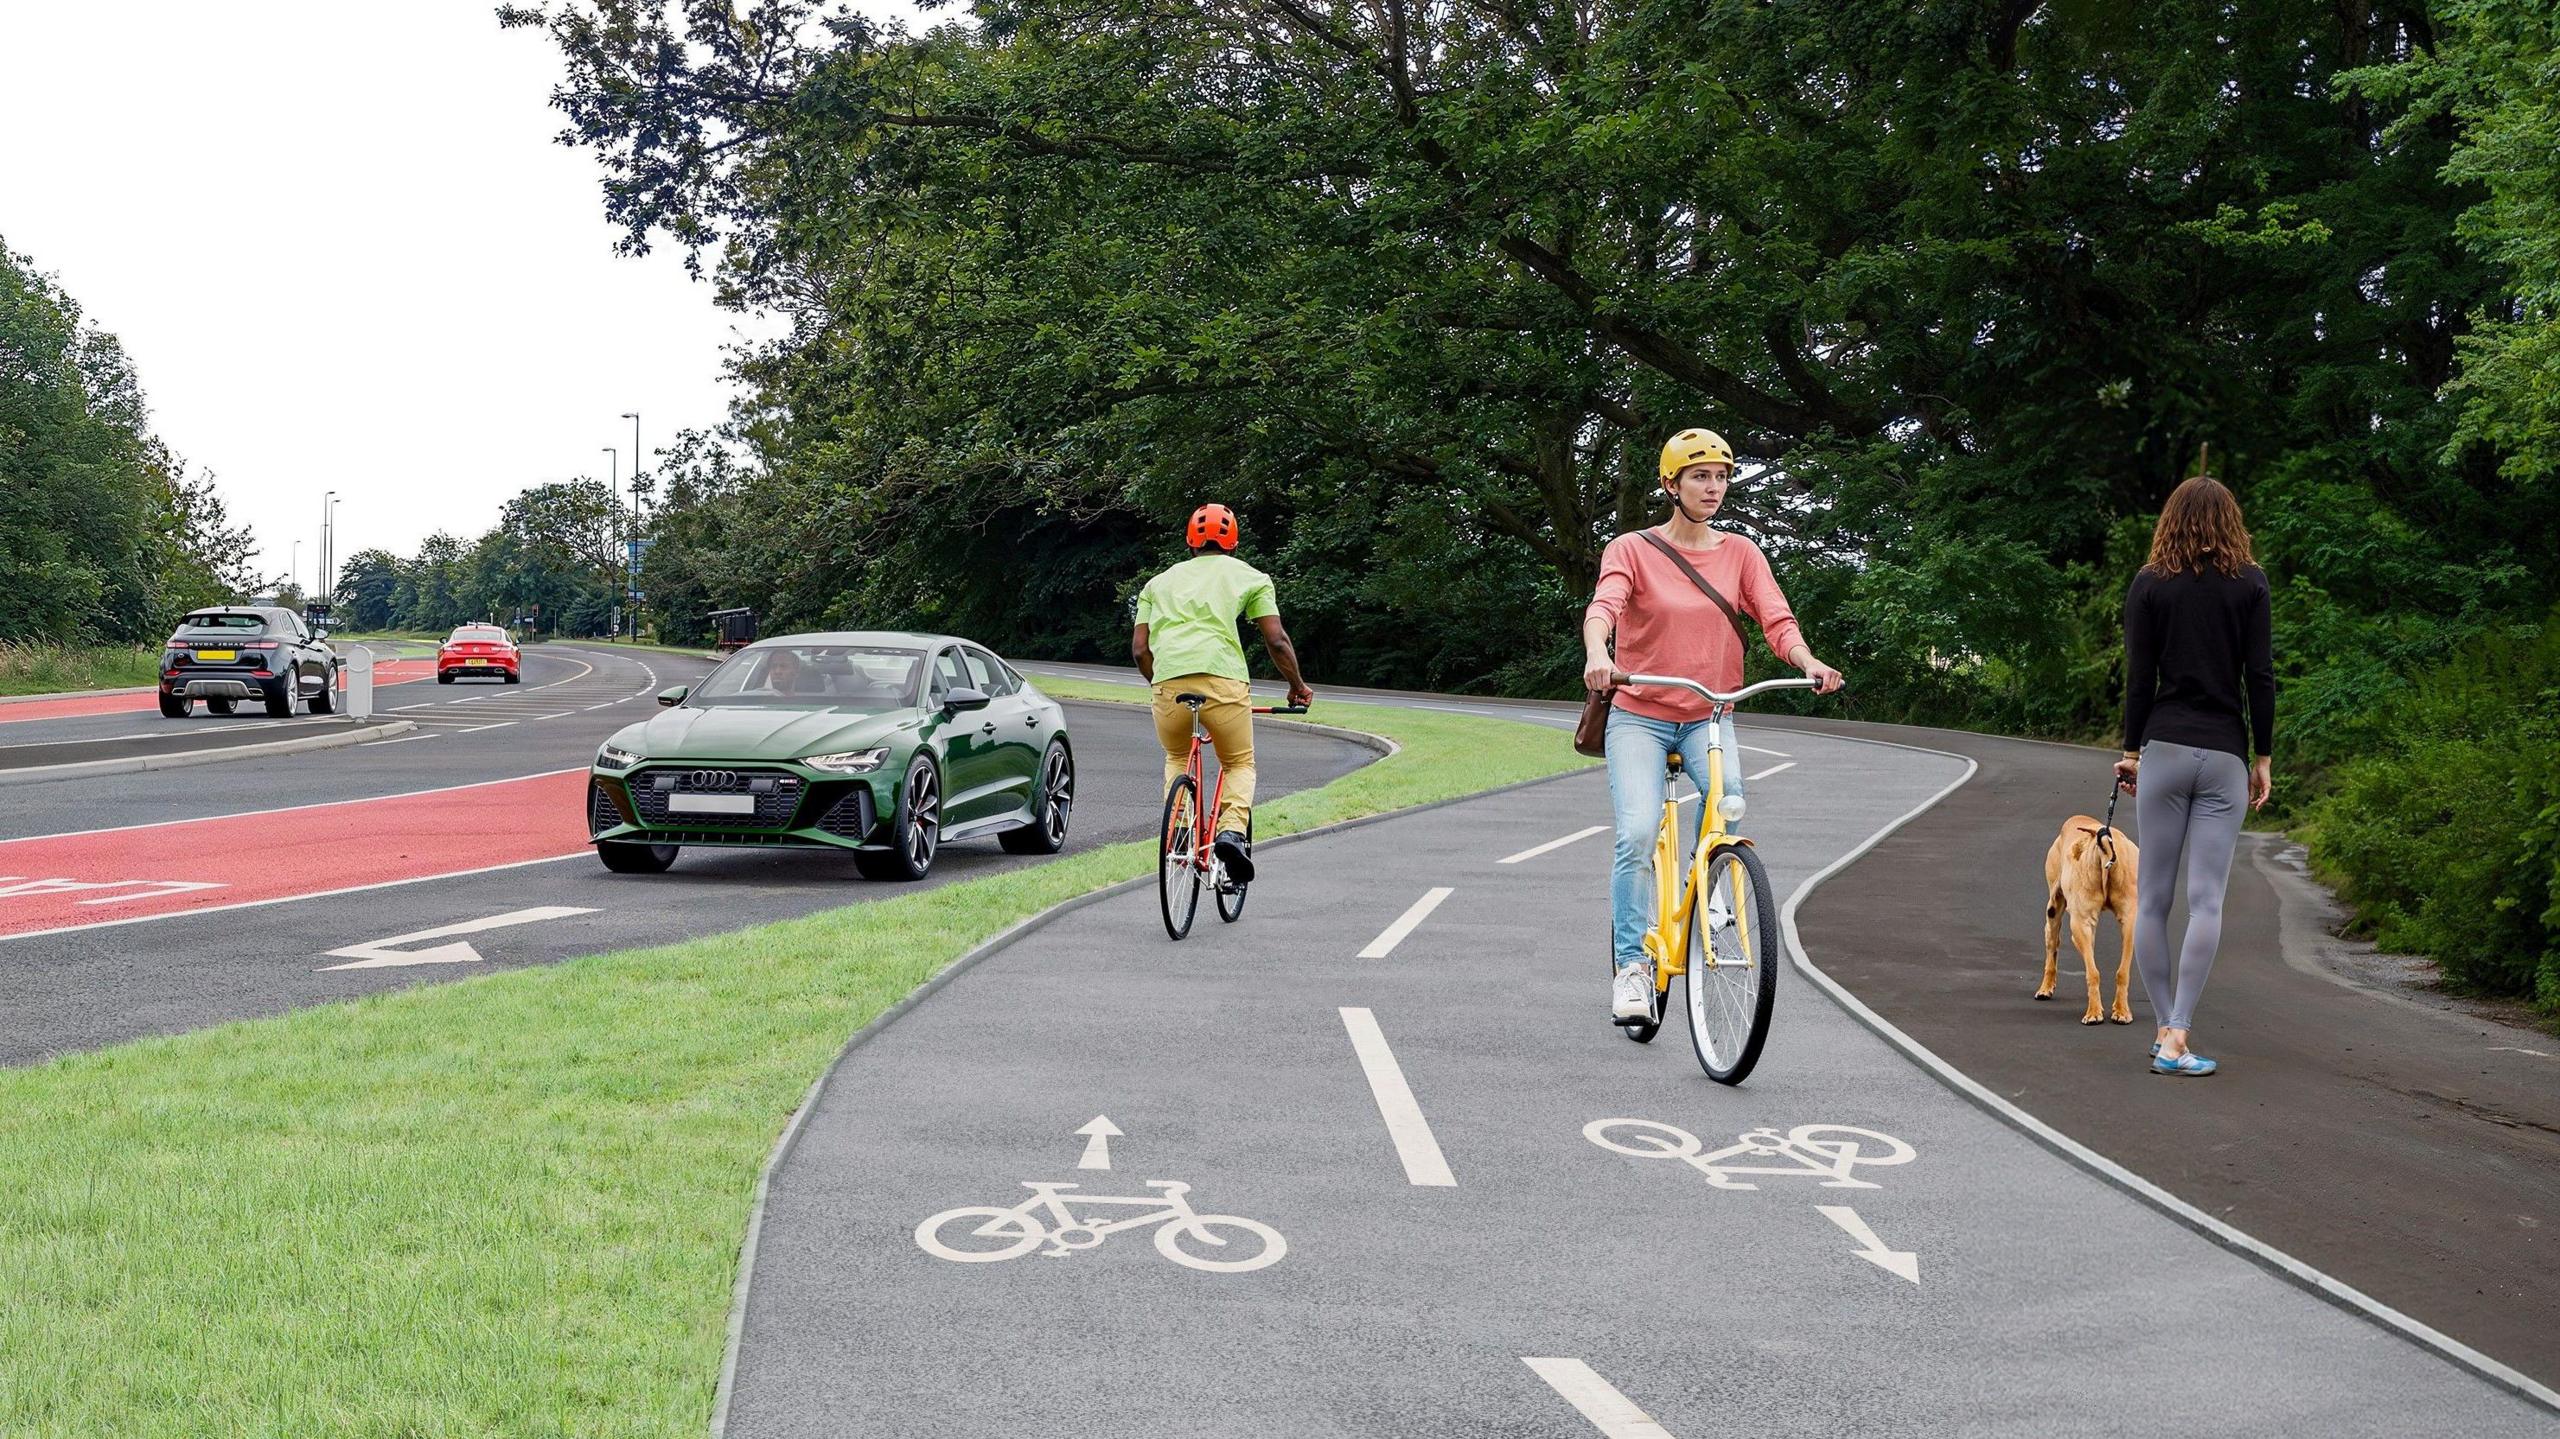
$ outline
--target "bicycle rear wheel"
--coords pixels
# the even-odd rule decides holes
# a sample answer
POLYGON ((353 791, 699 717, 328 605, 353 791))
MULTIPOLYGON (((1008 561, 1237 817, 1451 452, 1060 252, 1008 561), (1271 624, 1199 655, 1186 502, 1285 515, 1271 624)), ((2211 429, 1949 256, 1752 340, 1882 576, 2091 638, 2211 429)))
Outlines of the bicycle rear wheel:
POLYGON ((1188 774, 1178 777, 1166 797, 1160 834, 1159 889, 1162 920, 1171 939, 1178 941, 1186 937, 1196 914, 1202 875, 1197 859, 1198 813, 1198 785, 1188 774))
MULTIPOLYGON (((1226 879, 1221 867, 1221 881, 1216 888, 1216 908, 1222 922, 1232 923, 1240 919, 1245 906, 1248 886, 1244 883, 1226 879)), ((1249 814, 1245 832, 1248 849, 1251 844, 1253 830, 1252 819, 1249 814)))
POLYGON ((1756 1064, 1766 1040, 1773 1010, 1779 940, 1774 899, 1760 857, 1748 845, 1729 843, 1716 848, 1707 861, 1707 882, 1692 911, 1686 991, 1692 1043, 1701 1067, 1710 1078, 1728 1085, 1741 1083, 1756 1064))

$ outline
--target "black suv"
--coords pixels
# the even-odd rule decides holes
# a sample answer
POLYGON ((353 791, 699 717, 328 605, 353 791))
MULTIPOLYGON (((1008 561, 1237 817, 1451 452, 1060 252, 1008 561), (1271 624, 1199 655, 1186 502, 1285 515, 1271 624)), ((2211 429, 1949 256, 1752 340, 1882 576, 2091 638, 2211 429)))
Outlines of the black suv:
POLYGON ((292 716, 298 699, 306 701, 312 714, 334 713, 338 659, 321 631, 314 631, 295 611, 274 607, 223 606, 198 610, 185 615, 164 649, 160 664, 159 709, 165 717, 186 717, 201 699, 213 715, 231 715, 239 701, 260 700, 270 716, 292 716))

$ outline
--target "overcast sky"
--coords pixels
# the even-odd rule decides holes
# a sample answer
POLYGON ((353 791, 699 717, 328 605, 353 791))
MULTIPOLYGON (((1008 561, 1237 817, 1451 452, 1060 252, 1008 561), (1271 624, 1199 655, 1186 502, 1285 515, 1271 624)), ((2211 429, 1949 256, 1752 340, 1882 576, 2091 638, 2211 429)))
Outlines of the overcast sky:
MULTIPOLYGON (((722 350, 740 331, 666 249, 640 260, 615 256, 592 154, 551 144, 564 119, 546 104, 561 61, 543 36, 497 29, 491 0, 127 0, 114 4, 0 0, 0 240, 58 278, 95 324, 122 339, 149 394, 157 432, 196 468, 213 470, 235 520, 253 525, 266 572, 282 574, 300 540, 299 578, 313 580, 323 492, 339 491, 337 555, 377 546, 405 553, 437 528, 476 537, 513 493, 533 483, 606 474, 612 445, 628 478, 634 409, 650 451, 725 416, 722 350)), ((867 13, 902 14, 898 0, 879 0, 867 13)))

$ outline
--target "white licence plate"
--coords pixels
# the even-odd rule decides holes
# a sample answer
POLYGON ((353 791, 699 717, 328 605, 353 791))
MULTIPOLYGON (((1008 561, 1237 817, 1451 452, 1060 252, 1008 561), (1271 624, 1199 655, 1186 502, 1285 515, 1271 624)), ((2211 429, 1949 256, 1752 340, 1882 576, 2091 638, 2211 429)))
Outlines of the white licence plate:
POLYGON ((669 811, 676 813, 734 815, 752 815, 755 811, 755 801, 753 795, 699 794, 674 793, 669 796, 669 811))

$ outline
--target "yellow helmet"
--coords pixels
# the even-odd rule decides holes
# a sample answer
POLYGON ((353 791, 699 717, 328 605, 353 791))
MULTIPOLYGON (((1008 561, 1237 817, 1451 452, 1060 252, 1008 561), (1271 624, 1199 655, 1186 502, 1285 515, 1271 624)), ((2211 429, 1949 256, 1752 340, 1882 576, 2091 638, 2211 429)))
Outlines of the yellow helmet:
POLYGON ((1673 479, 1687 466, 1704 463, 1721 463, 1731 466, 1734 461, 1733 451, 1723 438, 1715 432, 1701 428, 1690 428, 1675 434, 1663 447, 1660 458, 1660 477, 1665 480, 1673 479))

